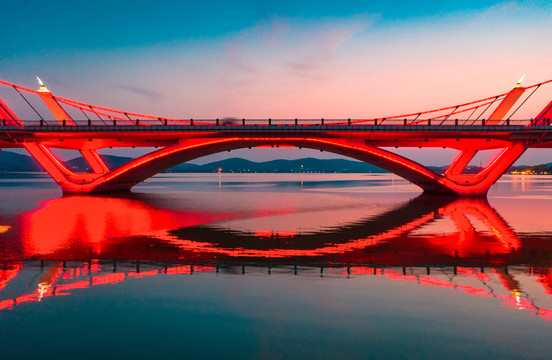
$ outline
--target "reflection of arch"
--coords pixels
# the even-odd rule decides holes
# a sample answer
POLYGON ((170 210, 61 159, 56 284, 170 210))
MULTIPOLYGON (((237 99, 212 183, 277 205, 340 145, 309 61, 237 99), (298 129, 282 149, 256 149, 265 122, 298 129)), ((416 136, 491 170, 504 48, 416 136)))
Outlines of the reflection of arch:
POLYGON ((64 193, 97 193, 128 190, 135 185, 156 174, 184 162, 223 151, 269 144, 278 145, 288 145, 329 151, 367 162, 398 175, 421 187, 425 192, 449 195, 463 195, 480 196, 485 195, 490 187, 525 150, 527 146, 520 143, 510 143, 487 168, 474 175, 460 174, 477 151, 462 151, 443 176, 413 161, 383 149, 369 145, 366 141, 323 137, 301 137, 279 136, 261 138, 240 136, 231 138, 194 139, 182 140, 176 145, 167 147, 133 160, 117 169, 108 172, 96 152, 82 154, 96 172, 87 174, 76 174, 67 169, 50 151, 46 146, 35 143, 26 143, 25 147, 41 164, 63 189, 64 193))
MULTIPOLYGON (((454 201, 451 197, 437 197, 421 195, 398 207, 381 214, 339 227, 314 233, 302 234, 291 234, 281 237, 278 232, 273 236, 268 237, 263 233, 249 233, 205 225, 185 227, 170 231, 170 235, 180 239, 211 243, 216 247, 230 249, 235 248, 258 251, 268 251, 266 255, 270 257, 270 250, 274 250, 275 257, 282 257, 277 254, 278 250, 289 250, 290 254, 294 251, 313 251, 312 255, 320 255, 325 252, 319 248, 335 245, 338 250, 340 244, 348 244, 355 241, 371 238, 375 241, 367 241, 360 245, 354 245, 358 248, 377 244, 388 239, 410 232, 434 220, 438 209, 454 201)), ((345 245, 342 250, 347 250, 345 245)))
MULTIPOLYGON (((205 224, 219 221, 255 217, 254 210, 250 213, 214 212, 190 209, 176 209, 157 208, 143 196, 130 194, 128 198, 90 197, 65 197, 48 201, 39 209, 22 215, 20 229, 12 229, 23 240, 23 257, 54 259, 112 258, 172 261, 185 259, 203 262, 218 259, 255 259, 265 261, 287 261, 369 263, 395 264, 400 263, 455 263, 459 261, 504 263, 522 254, 523 244, 498 214, 490 207, 485 199, 455 199, 447 197, 420 196, 403 205, 382 214, 313 234, 280 234, 270 237, 263 233, 233 231, 205 224), (451 220, 456 226, 456 231, 444 233, 431 230, 431 224, 437 224, 443 217, 451 220), (473 221, 484 225, 484 230, 474 228, 473 221), (61 215, 63 222, 57 221, 61 215)), ((283 214, 275 210, 274 215, 283 214)))
POLYGON ((522 244, 515 233, 489 205, 486 199, 461 199, 453 201, 449 198, 422 195, 399 207, 383 214, 335 229, 324 231, 314 234, 294 234, 279 238, 277 234, 272 238, 260 241, 259 235, 222 229, 208 225, 201 225, 181 228, 169 232, 173 237, 180 240, 179 244, 199 252, 204 252, 223 256, 262 259, 295 258, 308 259, 315 258, 338 262, 368 263, 446 263, 462 261, 477 262, 489 260, 489 255, 494 261, 502 262, 520 250, 522 244), (431 233, 421 236, 412 232, 436 221, 440 217, 449 217, 456 226, 457 232, 451 234, 431 233), (471 219, 477 220, 486 226, 486 231, 477 231, 474 227, 471 219))

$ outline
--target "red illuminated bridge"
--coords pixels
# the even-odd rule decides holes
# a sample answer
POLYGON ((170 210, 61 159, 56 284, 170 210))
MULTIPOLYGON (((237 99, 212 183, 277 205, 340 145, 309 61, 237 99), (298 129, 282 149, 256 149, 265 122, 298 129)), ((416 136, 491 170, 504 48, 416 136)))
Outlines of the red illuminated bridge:
POLYGON ((135 185, 156 174, 181 163, 218 152, 249 147, 269 146, 278 147, 290 146, 328 151, 364 161, 396 174, 419 186, 427 193, 463 196, 484 196, 501 175, 530 147, 552 148, 552 102, 548 103, 538 115, 529 120, 514 120, 513 116, 539 88, 552 82, 548 80, 525 88, 519 83, 509 92, 470 102, 433 110, 382 118, 360 119, 171 119, 115 110, 54 96, 42 83, 38 91, 1 81, 0 90, 14 90, 0 93, 5 101, 0 98, 0 148, 25 148, 57 182, 65 194, 100 193, 129 190, 135 185), (440 174, 418 163, 385 149, 394 147, 431 148, 444 147, 458 150, 459 154, 444 173, 440 174), (154 147, 158 149, 114 169, 108 168, 96 151, 109 147, 154 147), (51 152, 54 148, 78 150, 93 170, 89 173, 75 173, 51 152), (464 170, 479 150, 501 149, 488 166, 475 174, 465 174, 464 170), (12 109, 26 116, 24 121, 12 109))

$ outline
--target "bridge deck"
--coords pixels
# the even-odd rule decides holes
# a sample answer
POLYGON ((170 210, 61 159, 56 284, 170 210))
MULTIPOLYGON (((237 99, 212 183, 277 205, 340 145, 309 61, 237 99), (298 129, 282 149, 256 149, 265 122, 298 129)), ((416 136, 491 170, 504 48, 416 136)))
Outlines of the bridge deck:
POLYGON ((533 147, 552 147, 552 126, 488 125, 466 125, 462 126, 436 125, 309 125, 195 125, 161 125, 141 126, 131 125, 49 126, 0 126, 0 147, 22 147, 22 143, 28 141, 49 142, 48 146, 68 147, 84 141, 108 141, 102 146, 165 146, 180 139, 212 137, 216 138, 235 137, 256 137, 268 140, 303 137, 361 139, 378 146, 393 146, 456 147, 453 141, 460 142, 479 140, 484 140, 486 144, 478 144, 484 148, 495 148, 503 146, 502 142, 522 141, 533 147), (59 143, 66 140, 65 144, 59 143))
POLYGON ((446 133, 539 133, 552 133, 552 126, 487 125, 473 126, 444 126, 422 125, 401 126, 383 125, 355 125, 351 126, 343 125, 314 125, 286 126, 274 125, 270 126, 252 125, 215 126, 197 125, 192 126, 186 125, 175 126, 171 125, 163 126, 133 126, 129 125, 115 126, 63 126, 28 126, 24 127, 14 126, 0 126, 0 133, 14 134, 19 133, 56 133, 60 132, 67 133, 133 133, 137 132, 146 133, 155 133, 178 132, 184 133, 197 132, 222 132, 226 133, 245 132, 346 132, 378 133, 385 132, 402 132, 419 133, 423 132, 446 133))

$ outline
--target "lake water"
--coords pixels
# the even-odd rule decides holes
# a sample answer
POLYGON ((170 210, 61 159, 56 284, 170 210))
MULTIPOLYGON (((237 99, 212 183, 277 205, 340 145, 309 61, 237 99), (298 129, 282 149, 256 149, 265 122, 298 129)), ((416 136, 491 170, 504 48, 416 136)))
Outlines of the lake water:
POLYGON ((0 174, 0 359, 56 358, 63 359, 130 358, 139 359, 336 359, 467 359, 550 359, 552 354, 552 176, 504 176, 492 189, 487 199, 461 199, 422 196, 418 188, 391 174, 161 174, 134 188, 131 194, 119 196, 61 196, 60 189, 45 175, 0 174))

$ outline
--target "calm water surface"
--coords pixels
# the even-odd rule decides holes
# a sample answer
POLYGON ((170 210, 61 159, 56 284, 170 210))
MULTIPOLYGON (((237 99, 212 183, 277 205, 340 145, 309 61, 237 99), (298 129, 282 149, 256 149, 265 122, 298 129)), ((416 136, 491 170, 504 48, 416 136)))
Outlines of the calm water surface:
POLYGON ((552 177, 504 176, 492 189, 487 199, 461 199, 422 196, 416 187, 390 174, 162 174, 136 187, 132 194, 117 196, 62 196, 56 185, 47 177, 0 173, 0 359, 38 358, 79 359, 115 358, 156 359, 172 358, 277 359, 333 359, 337 358, 446 359, 484 358, 495 359, 551 359, 552 347, 552 177))

